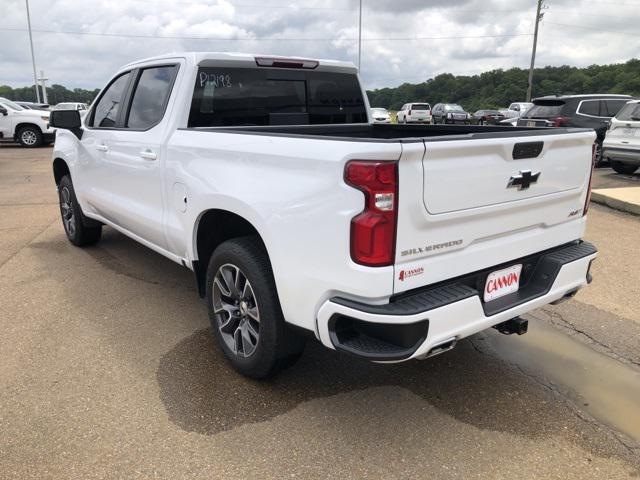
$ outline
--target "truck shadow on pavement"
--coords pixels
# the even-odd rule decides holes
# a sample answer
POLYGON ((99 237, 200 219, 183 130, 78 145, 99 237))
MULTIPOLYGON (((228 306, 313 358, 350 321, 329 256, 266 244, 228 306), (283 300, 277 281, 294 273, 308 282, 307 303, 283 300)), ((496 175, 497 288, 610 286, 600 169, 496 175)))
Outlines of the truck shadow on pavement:
POLYGON ((314 340, 310 340, 303 356, 298 363, 271 380, 258 382, 244 378, 231 368, 215 343, 209 329, 202 329, 183 340, 161 358, 157 374, 161 399, 172 422, 184 430, 210 435, 246 424, 270 420, 293 409, 307 400, 378 386, 395 386, 407 389, 454 418, 482 429, 501 431, 531 437, 556 433, 566 428, 576 417, 567 414, 567 407, 551 408, 551 395, 505 363, 483 353, 476 345, 484 343, 482 334, 462 343, 455 351, 426 361, 415 361, 397 365, 374 364, 327 349, 314 340))

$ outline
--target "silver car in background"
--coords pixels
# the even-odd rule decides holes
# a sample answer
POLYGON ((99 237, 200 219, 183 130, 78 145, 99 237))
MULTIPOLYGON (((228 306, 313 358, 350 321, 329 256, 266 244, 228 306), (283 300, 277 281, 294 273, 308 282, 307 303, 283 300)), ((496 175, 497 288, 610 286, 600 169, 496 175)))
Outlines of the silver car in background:
POLYGON ((371 116, 373 123, 379 123, 386 124, 391 123, 391 117, 388 111, 384 108, 371 108, 371 116))

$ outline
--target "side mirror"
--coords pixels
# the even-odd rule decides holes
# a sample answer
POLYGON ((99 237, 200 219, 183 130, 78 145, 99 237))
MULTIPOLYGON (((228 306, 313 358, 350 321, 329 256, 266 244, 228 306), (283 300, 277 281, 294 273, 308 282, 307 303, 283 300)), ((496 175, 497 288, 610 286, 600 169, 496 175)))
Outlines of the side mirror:
POLYGON ((49 123, 51 127, 56 128, 69 130, 73 133, 81 140, 83 130, 82 132, 81 126, 82 126, 80 114, 77 110, 55 110, 50 113, 49 123))
POLYGON ((7 116, 8 114, 8 112, 6 108, 2 106, 0 106, 0 112, 3 116, 7 116))

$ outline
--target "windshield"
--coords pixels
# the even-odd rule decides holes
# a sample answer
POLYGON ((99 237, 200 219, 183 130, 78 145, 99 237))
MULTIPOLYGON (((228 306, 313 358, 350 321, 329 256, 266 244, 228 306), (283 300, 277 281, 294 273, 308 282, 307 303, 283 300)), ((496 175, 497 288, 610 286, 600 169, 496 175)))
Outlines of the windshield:
POLYGON ((383 108, 372 108, 371 110, 373 114, 381 115, 385 115, 388 114, 387 110, 383 108))
POLYGON ((455 111, 464 112, 463 108, 459 105, 455 104, 447 104, 444 106, 444 110, 447 111, 455 111))
POLYGON ((560 116, 562 109, 565 104, 564 102, 547 102, 535 103, 526 113, 523 117, 526 118, 550 118, 560 116))
POLYGON ((20 111, 25 110, 24 108, 17 104, 11 101, 4 98, 0 98, 0 103, 1 103, 13 110, 20 111))
POLYGON ((430 105, 428 104, 412 104, 412 107, 410 107, 414 110, 430 110, 430 105))
POLYGON ((627 103, 620 111, 616 116, 616 120, 629 121, 640 121, 640 103, 627 103))
POLYGON ((60 110, 75 109, 76 107, 77 106, 73 103, 59 103, 61 104, 57 104, 54 108, 54 110, 60 110))

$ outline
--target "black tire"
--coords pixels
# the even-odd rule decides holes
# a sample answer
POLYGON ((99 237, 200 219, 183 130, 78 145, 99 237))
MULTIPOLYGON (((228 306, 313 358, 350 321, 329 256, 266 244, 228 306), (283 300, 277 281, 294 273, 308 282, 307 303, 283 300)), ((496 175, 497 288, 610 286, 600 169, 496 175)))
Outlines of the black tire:
POLYGON ((267 253, 261 241, 255 237, 241 237, 224 242, 213 252, 207 269, 206 290, 207 306, 213 334, 231 365, 240 373, 250 378, 259 379, 271 377, 292 364, 302 355, 306 340, 286 325, 278 298, 276 287, 267 253), (224 289, 230 286, 227 280, 232 280, 233 288, 238 294, 235 298, 231 287, 226 290, 232 295, 224 294, 224 289), (245 333, 248 342, 245 346, 245 333), (235 270, 237 277, 232 277, 235 270), (256 314, 259 320, 255 321, 256 314))
POLYGON ((69 175, 65 175, 61 180, 58 186, 59 203, 63 226, 67 237, 70 242, 76 246, 81 247, 94 244, 100 240, 102 231, 102 225, 85 217, 77 200, 71 179, 69 175), (87 226, 92 223, 96 224, 93 226, 87 226))
POLYGON ((625 164, 621 162, 617 161, 611 161, 611 168, 618 173, 621 174, 629 175, 634 173, 638 168, 638 166, 634 165, 625 164))
POLYGON ((43 142, 43 136, 41 130, 37 126, 31 125, 20 127, 17 133, 16 137, 21 146, 28 148, 34 148, 42 146, 43 142))

